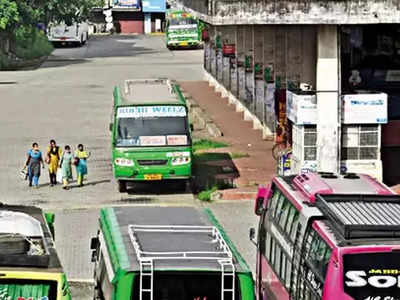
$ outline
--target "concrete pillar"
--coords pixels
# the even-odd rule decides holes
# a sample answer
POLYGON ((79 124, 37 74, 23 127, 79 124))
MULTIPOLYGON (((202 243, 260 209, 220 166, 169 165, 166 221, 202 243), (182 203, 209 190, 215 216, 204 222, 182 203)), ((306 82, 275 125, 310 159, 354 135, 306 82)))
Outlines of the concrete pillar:
POLYGON ((318 122, 317 123, 317 165, 318 171, 338 173, 339 169, 339 131, 340 127, 339 118, 339 60, 338 27, 335 25, 321 25, 318 27, 317 40, 317 65, 316 78, 318 122))
POLYGON ((262 24, 254 27, 254 75, 255 79, 254 90, 255 90, 253 99, 255 104, 255 113, 257 117, 260 121, 264 123, 265 118, 264 117, 264 87, 263 72, 264 50, 264 33, 262 24))
POLYGON ((238 26, 234 25, 234 33, 233 41, 235 45, 235 57, 230 60, 230 90, 232 94, 233 95, 237 97, 238 95, 238 74, 237 70, 238 54, 238 46, 239 48, 238 41, 238 26))
POLYGON ((151 20, 151 13, 145 13, 144 16, 144 30, 145 34, 150 34, 151 32, 152 27, 151 20))

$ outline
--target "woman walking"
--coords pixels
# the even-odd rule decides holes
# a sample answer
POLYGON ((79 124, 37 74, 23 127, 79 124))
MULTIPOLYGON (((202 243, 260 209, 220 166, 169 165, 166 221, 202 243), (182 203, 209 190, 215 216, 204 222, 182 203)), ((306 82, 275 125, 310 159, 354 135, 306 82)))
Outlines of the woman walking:
POLYGON ((47 149, 47 155, 46 162, 49 164, 48 171, 49 169, 50 186, 57 184, 57 178, 56 176, 59 163, 62 153, 62 149, 58 146, 56 144, 55 140, 50 140, 50 145, 47 149))
POLYGON ((74 158, 74 163, 76 167, 77 175, 77 181, 79 186, 82 187, 83 185, 84 176, 87 174, 87 160, 90 156, 90 152, 86 151, 84 148, 83 144, 79 144, 77 150, 75 151, 74 158))
POLYGON ((62 169, 63 189, 68 189, 68 187, 69 181, 72 180, 72 165, 73 155, 71 151, 70 145, 66 145, 64 149, 64 152, 61 159, 60 165, 61 171, 62 169))
POLYGON ((32 144, 32 149, 30 149, 27 153, 27 157, 26 166, 28 169, 29 186, 32 186, 32 183, 35 188, 39 188, 39 181, 41 165, 42 165, 43 169, 44 167, 41 150, 40 152, 38 144, 36 142, 32 144))

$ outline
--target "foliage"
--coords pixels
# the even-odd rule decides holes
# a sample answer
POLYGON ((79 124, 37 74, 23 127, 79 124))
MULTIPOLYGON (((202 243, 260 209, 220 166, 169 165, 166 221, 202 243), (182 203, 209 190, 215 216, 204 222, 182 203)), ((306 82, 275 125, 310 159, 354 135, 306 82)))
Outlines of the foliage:
POLYGON ((16 32, 16 39, 17 43, 16 48, 16 53, 17 57, 24 59, 30 59, 37 58, 49 55, 53 51, 53 47, 49 41, 44 33, 33 27, 19 27, 16 32))
POLYGON ((194 142, 193 145, 193 149, 196 153, 196 151, 209 149, 218 148, 228 147, 229 145, 225 143, 206 139, 201 139, 199 140, 194 142))
POLYGON ((5 0, 0 0, 0 30, 5 30, 9 24, 13 24, 17 22, 19 19, 18 7, 15 1, 5 0))
POLYGON ((211 199, 211 195, 219 189, 217 188, 219 187, 215 186, 210 189, 205 190, 200 192, 197 196, 199 200, 204 201, 210 201, 211 199))
POLYGON ((20 0, 0 0, 0 30, 5 30, 14 31, 16 27, 30 25, 35 26, 39 23, 47 24, 51 22, 65 22, 68 26, 74 22, 80 22, 88 19, 91 10, 95 7, 102 7, 104 4, 104 0, 20 0))

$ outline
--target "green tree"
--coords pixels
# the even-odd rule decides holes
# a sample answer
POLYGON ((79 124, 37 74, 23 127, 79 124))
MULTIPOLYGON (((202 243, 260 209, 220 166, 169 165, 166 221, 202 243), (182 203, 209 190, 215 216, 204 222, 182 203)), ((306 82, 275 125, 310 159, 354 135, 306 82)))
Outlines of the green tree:
POLYGON ((17 5, 15 1, 5 0, 0 0, 0 31, 2 30, 6 30, 7 27, 11 25, 16 24, 19 20, 19 16, 18 9, 17 5))

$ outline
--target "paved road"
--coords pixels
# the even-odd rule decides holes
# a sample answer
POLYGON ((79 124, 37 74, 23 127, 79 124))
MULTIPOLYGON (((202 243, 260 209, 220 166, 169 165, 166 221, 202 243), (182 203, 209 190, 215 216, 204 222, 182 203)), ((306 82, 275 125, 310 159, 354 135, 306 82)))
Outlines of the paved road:
MULTIPOLYGON (((92 275, 89 246, 90 239, 96 232, 98 211, 101 206, 116 205, 205 205, 196 201, 191 194, 177 191, 166 185, 159 186, 155 189, 144 186, 140 193, 130 194, 119 194, 112 179, 110 159, 110 137, 107 129, 111 112, 111 95, 113 86, 127 78, 169 77, 179 80, 202 80, 202 50, 172 52, 165 49, 163 37, 125 36, 102 36, 92 38, 83 48, 57 48, 48 62, 36 71, 12 72, 0 72, 0 83, 8 82, 12 84, 0 84, 0 96, 3 105, 0 111, 0 165, 2 169, 0 180, 1 201, 12 204, 34 204, 56 213, 56 241, 58 250, 69 280, 90 280, 92 275), (24 162, 26 152, 33 141, 37 141, 43 151, 50 138, 55 138, 60 145, 84 143, 93 152, 89 162, 89 174, 86 186, 65 191, 57 187, 49 188, 46 169, 41 178, 41 187, 36 190, 28 188, 26 183, 18 179, 18 172, 24 162)), ((253 269, 255 253, 253 246, 248 242, 248 228, 255 225, 256 220, 251 211, 252 202, 208 204, 214 212, 253 269)), ((75 299, 89 299, 90 291, 79 287, 74 290, 75 299)))

